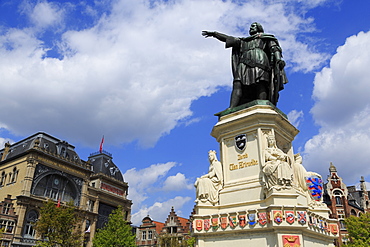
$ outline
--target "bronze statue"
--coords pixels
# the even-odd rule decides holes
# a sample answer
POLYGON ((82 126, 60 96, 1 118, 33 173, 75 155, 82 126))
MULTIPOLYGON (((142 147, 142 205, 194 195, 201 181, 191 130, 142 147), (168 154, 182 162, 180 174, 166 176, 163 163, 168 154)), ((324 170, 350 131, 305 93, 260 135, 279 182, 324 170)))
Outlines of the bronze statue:
POLYGON ((216 32, 202 31, 202 35, 206 37, 214 37, 225 43, 225 48, 232 48, 232 58, 233 88, 231 96, 229 109, 257 99, 264 100, 269 100, 272 104, 276 105, 279 97, 279 91, 283 89, 287 80, 284 69, 285 63, 282 57, 282 50, 277 40, 273 35, 265 34, 261 24, 254 22, 251 26, 249 32, 251 36, 240 38, 235 37, 216 32))

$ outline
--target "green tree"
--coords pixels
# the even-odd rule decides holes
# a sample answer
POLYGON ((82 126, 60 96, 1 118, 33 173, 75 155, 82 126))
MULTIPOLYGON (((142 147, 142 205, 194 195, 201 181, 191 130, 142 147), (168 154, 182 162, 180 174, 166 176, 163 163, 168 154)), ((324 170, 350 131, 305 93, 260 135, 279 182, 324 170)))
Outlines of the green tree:
POLYGON ((161 234, 159 238, 158 245, 160 247, 191 247, 195 246, 195 239, 196 238, 187 236, 188 237, 184 237, 168 234, 161 234))
POLYGON ((135 239, 135 235, 132 233, 132 229, 128 223, 124 220, 124 216, 123 211, 121 206, 120 206, 110 214, 108 222, 103 228, 97 231, 93 240, 93 246, 96 247, 136 247, 135 239))
POLYGON ((194 237, 189 238, 187 241, 186 239, 187 245, 189 247, 194 247, 196 242, 196 238, 194 237))
POLYGON ((38 241, 36 245, 38 247, 80 247, 82 242, 82 238, 80 230, 81 224, 81 219, 78 215, 76 209, 72 202, 67 204, 67 206, 56 206, 54 201, 50 200, 40 209, 40 217, 35 224, 35 228, 38 236, 43 240, 38 241))
POLYGON ((359 217, 351 216, 346 219, 345 220, 345 224, 348 232, 348 236, 350 240, 348 244, 348 246, 353 247, 366 247, 370 246, 370 213, 365 213, 367 214, 361 214, 361 216, 359 217))

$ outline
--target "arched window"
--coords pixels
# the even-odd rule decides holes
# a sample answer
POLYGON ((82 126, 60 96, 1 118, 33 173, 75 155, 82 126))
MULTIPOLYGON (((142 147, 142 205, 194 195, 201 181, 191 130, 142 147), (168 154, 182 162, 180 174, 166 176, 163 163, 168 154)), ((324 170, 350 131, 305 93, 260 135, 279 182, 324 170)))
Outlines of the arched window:
POLYGON ((6 175, 5 171, 3 171, 1 176, 0 185, 0 186, 4 186, 6 181, 6 175))
POLYGON ((9 182, 14 183, 15 183, 17 179, 18 175, 18 171, 19 172, 15 166, 13 169, 13 172, 11 177, 11 181, 9 182))
POLYGON ((56 174, 50 174, 41 179, 36 185, 33 191, 33 194, 39 196, 47 197, 57 201, 58 200, 67 202, 72 201, 76 202, 78 198, 77 190, 73 182, 67 178, 63 176, 56 174))
POLYGON ((334 193, 336 205, 340 205, 339 206, 343 205, 342 198, 342 193, 338 191, 335 191, 334 193))
POLYGON ((353 209, 351 209, 351 215, 353 216, 357 216, 356 211, 353 209))
POLYGON ((26 220, 26 221, 23 232, 23 237, 26 238, 33 238, 35 237, 35 233, 34 224, 38 218, 38 214, 35 210, 31 210, 27 213, 26 220))

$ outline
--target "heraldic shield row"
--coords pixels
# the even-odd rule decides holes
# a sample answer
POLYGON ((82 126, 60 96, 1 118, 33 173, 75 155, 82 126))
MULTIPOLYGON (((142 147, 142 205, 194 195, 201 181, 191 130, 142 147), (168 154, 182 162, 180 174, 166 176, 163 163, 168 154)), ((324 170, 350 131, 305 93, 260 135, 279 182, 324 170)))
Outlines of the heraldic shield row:
POLYGON ((292 226, 296 222, 303 226, 307 224, 312 230, 319 231, 323 233, 330 233, 334 235, 338 235, 338 225, 335 223, 328 223, 326 219, 314 213, 310 212, 295 210, 270 210, 272 211, 248 213, 234 213, 218 215, 213 215, 206 219, 194 219, 194 229, 199 232, 202 231, 217 231, 219 228, 223 230, 230 229, 243 229, 247 226, 249 228, 253 228, 257 225, 262 227, 267 225, 269 223, 273 223, 275 226, 283 224, 285 222, 292 226))

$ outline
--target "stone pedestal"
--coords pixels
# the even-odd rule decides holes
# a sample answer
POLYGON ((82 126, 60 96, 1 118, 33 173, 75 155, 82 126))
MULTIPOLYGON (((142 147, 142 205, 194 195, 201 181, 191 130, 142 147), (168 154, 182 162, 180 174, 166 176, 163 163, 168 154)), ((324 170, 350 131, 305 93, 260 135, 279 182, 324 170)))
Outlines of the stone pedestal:
POLYGON ((320 198, 316 201, 310 196, 309 191, 299 186, 294 170, 296 166, 292 145, 292 141, 299 131, 288 121, 286 116, 275 107, 266 101, 255 101, 246 108, 224 115, 220 114, 218 123, 214 127, 211 134, 220 144, 220 161, 222 165, 223 177, 223 187, 219 192, 219 200, 216 204, 205 201, 197 201, 193 224, 198 247, 251 246, 267 246, 271 247, 302 246, 308 247, 315 246, 333 246, 333 241, 336 237, 336 221, 328 219, 329 210, 320 198), (273 183, 266 173, 267 157, 266 151, 271 146, 268 142, 269 137, 274 137, 276 143, 272 148, 282 151, 287 161, 281 173, 291 173, 291 180, 282 179, 284 175, 277 175, 277 182, 273 183))

